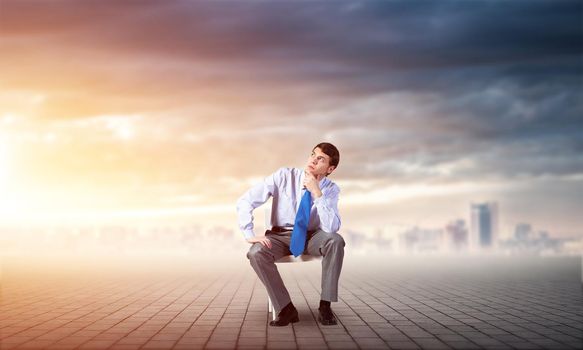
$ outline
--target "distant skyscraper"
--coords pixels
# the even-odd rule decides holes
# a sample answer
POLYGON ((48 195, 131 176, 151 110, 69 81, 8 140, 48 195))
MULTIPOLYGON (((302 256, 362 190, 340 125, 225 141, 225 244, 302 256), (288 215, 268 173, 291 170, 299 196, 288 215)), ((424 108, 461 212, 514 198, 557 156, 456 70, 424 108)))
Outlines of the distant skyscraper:
POLYGON ((490 248, 496 245, 498 238, 498 207, 496 202, 487 202, 489 203, 471 204, 471 223, 470 246, 473 248, 490 248))
POLYGON ((417 227, 413 227, 403 232, 399 236, 400 248, 409 251, 418 253, 425 252, 437 252, 443 248, 443 230, 439 229, 425 229, 417 227))
POLYGON ((532 226, 529 224, 525 223, 521 223, 517 225, 516 226, 514 236, 515 239, 520 240, 528 240, 530 237, 532 233, 532 226))
POLYGON ((449 250, 461 250, 467 248, 468 242, 468 231, 464 220, 456 220, 448 223, 445 228, 445 244, 449 250))

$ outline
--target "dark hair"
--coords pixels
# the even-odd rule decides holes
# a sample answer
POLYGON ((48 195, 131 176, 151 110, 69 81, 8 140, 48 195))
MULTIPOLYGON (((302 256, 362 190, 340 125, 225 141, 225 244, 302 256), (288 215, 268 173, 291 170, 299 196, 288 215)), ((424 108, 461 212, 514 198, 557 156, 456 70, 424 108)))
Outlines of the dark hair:
POLYGON ((312 149, 319 148, 322 150, 323 154, 324 153, 330 157, 330 165, 337 167, 339 163, 340 157, 340 155, 338 150, 334 145, 330 143, 323 142, 318 144, 312 149))

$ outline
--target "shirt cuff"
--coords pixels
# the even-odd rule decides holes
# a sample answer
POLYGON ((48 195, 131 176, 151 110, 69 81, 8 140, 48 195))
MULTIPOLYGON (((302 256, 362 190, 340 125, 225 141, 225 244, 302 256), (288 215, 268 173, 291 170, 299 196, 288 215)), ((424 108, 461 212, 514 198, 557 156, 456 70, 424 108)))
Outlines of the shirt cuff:
POLYGON ((249 229, 250 230, 244 230, 243 232, 245 239, 247 239, 251 238, 255 236, 254 231, 249 229))

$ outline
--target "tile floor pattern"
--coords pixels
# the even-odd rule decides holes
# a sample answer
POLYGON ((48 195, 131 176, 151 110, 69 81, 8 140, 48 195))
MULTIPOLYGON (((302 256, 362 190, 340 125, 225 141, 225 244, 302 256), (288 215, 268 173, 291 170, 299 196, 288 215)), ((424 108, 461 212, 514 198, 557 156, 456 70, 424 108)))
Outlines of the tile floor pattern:
POLYGON ((9 349, 353 349, 583 349, 583 304, 580 257, 544 259, 531 258, 518 261, 490 258, 471 263, 453 259, 443 263, 424 258, 422 263, 409 263, 398 260, 375 260, 362 257, 351 257, 346 260, 341 281, 340 300, 332 306, 340 321, 338 326, 320 326, 316 320, 319 297, 320 266, 318 262, 278 265, 300 315, 300 323, 280 328, 268 327, 267 293, 244 260, 218 267, 210 263, 181 261, 160 263, 149 261, 131 264, 120 263, 32 262, 5 257, 2 263, 0 313, 0 349, 9 349))

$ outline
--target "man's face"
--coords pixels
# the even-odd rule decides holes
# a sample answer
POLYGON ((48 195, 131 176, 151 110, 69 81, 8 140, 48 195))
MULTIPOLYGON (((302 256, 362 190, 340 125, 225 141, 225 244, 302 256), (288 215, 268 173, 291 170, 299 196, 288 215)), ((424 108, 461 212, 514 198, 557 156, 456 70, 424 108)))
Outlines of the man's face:
POLYGON ((330 157, 323 152, 318 146, 312 152, 308 159, 305 169, 306 171, 311 173, 317 178, 321 178, 325 176, 330 174, 335 168, 335 166, 330 165, 330 157))

